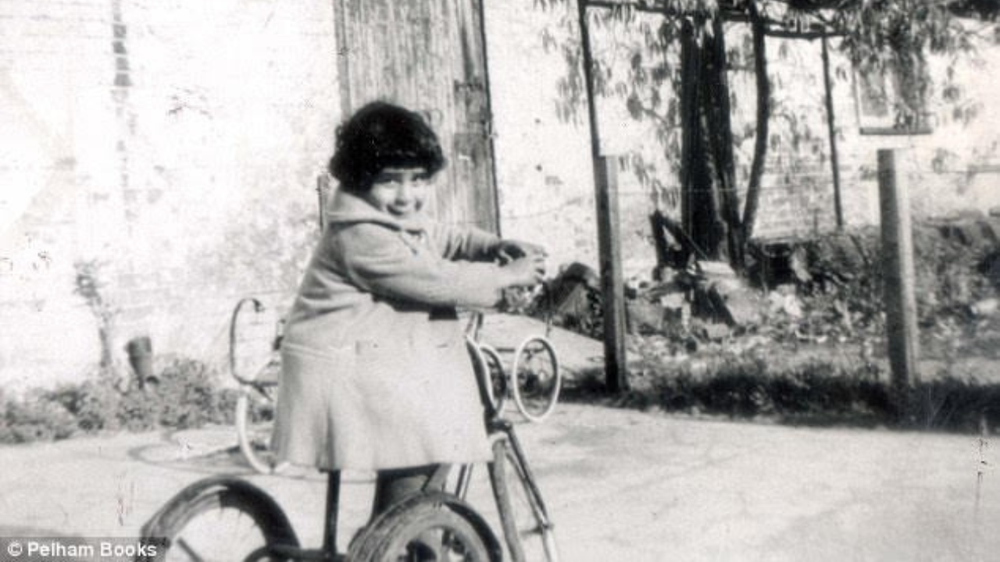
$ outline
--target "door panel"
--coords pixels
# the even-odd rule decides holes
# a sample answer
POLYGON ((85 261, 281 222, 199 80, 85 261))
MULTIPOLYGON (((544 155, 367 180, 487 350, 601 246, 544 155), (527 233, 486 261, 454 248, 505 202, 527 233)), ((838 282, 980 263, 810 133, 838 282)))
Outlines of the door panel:
POLYGON ((342 108, 345 116, 370 101, 379 99, 399 104, 424 115, 439 136, 448 164, 439 175, 432 208, 441 221, 453 224, 473 224, 494 232, 498 229, 494 179, 485 55, 481 30, 481 10, 477 0, 334 0, 338 32, 338 65, 342 108))

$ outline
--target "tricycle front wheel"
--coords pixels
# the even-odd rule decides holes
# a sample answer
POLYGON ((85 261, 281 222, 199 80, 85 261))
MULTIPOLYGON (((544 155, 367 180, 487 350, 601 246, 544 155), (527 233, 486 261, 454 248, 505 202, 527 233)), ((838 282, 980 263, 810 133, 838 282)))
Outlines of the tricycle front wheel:
POLYGON ((218 478, 197 482, 176 495, 143 527, 143 537, 156 541, 164 540, 153 556, 138 559, 162 562, 226 561, 274 562, 290 560, 280 550, 297 549, 299 542, 286 515, 268 495, 258 488, 242 480, 218 478))
POLYGON ((541 422, 551 414, 556 405, 561 388, 561 374, 557 355, 554 346, 544 336, 531 336, 516 349, 509 381, 511 394, 518 409, 525 418, 533 422, 541 422))

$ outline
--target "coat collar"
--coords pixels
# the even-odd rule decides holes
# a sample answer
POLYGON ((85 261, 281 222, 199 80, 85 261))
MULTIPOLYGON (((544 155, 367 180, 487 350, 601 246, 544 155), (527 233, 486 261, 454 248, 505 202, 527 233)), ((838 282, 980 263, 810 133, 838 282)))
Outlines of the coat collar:
POLYGON ((417 233, 426 231, 428 228, 426 216, 422 213, 406 219, 401 219, 376 209, 359 196, 338 189, 326 219, 329 225, 343 226, 356 223, 376 223, 397 230, 417 233))

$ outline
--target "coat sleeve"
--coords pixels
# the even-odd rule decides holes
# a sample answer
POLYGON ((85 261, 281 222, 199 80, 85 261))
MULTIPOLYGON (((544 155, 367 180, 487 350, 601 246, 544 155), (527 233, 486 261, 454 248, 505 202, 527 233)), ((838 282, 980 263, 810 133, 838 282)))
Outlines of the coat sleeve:
POLYGON ((492 261, 496 256, 497 247, 500 242, 500 238, 486 231, 473 227, 462 228, 435 223, 431 229, 431 234, 434 238, 435 246, 441 250, 443 257, 450 260, 461 259, 476 261, 492 261))
POLYGON ((356 224, 339 232, 337 250, 348 278, 357 286, 372 293, 394 299, 436 306, 493 307, 498 302, 503 286, 498 266, 491 263, 477 263, 465 261, 451 261, 437 255, 423 244, 407 244, 398 232, 375 224, 356 224))

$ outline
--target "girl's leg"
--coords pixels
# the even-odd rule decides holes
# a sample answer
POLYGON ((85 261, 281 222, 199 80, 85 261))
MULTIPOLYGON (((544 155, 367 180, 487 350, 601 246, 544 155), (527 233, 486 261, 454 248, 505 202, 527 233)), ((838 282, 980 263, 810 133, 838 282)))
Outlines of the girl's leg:
POLYGON ((449 466, 436 464, 408 468, 380 470, 377 474, 375 494, 372 514, 373 518, 383 512, 396 503, 409 496, 424 490, 443 490, 449 466))
MULTIPOLYGON (((373 504, 372 520, 398 502, 413 494, 426 490, 431 491, 443 491, 447 478, 449 465, 437 464, 409 468, 380 470, 377 474, 375 496, 373 504)), ((413 543, 408 545, 409 559, 420 561, 440 559, 435 545, 441 545, 441 536, 431 531, 427 536, 422 535, 413 543)))

